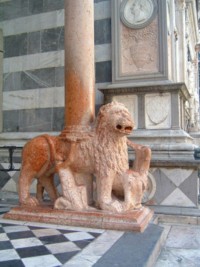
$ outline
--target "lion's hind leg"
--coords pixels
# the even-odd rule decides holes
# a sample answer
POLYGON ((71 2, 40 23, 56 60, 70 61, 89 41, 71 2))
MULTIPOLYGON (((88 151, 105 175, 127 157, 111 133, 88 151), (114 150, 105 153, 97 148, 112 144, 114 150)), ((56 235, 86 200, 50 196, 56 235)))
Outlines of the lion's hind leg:
POLYGON ((22 166, 22 167, 19 178, 19 201, 20 205, 32 206, 36 206, 40 204, 39 203, 38 200, 34 197, 30 195, 30 187, 32 182, 35 177, 36 173, 34 171, 33 172, 29 166, 22 166))
POLYGON ((141 203, 143 195, 143 182, 142 182, 140 174, 131 170, 128 170, 123 176, 124 195, 124 202, 125 208, 126 210, 137 209, 142 207, 141 203))
POLYGON ((37 183, 36 192, 36 196, 37 200, 41 203, 43 202, 44 188, 44 187, 40 181, 38 179, 37 183))
POLYGON ((96 181, 97 183, 97 205, 103 210, 113 212, 123 212, 123 202, 116 198, 113 198, 112 195, 112 191, 115 174, 116 173, 109 173, 111 174, 106 177, 97 177, 96 181))
POLYGON ((59 175, 61 183, 63 196, 58 198, 55 202, 54 207, 57 209, 63 209, 80 210, 84 210, 88 209, 87 196, 86 187, 84 186, 77 186, 75 179, 75 175, 74 174, 70 168, 60 168, 59 171, 59 175))
POLYGON ((37 196, 36 194, 37 199, 41 202, 43 202, 43 197, 44 189, 45 189, 49 196, 53 204, 58 197, 58 193, 54 184, 54 175, 52 174, 53 175, 45 176, 45 175, 39 178, 37 186, 37 196))

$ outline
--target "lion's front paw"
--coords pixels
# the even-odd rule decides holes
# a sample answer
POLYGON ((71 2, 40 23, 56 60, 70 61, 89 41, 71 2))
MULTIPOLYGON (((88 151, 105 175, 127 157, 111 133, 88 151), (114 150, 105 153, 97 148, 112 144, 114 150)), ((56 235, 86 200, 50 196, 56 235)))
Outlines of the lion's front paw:
POLYGON ((39 206, 39 201, 34 197, 29 197, 20 202, 21 205, 28 206, 32 207, 39 206))
POLYGON ((76 202, 71 202, 65 197, 60 197, 55 201, 54 206, 54 208, 57 209, 64 209, 78 211, 86 210, 86 208, 81 202, 80 204, 77 200, 77 204, 76 202))
POLYGON ((112 201, 111 205, 113 209, 113 211, 115 211, 119 213, 123 212, 124 210, 124 208, 122 202, 118 201, 119 200, 115 200, 113 201, 112 201))
POLYGON ((120 213, 124 211, 124 208, 122 202, 118 201, 119 200, 116 200, 106 203, 105 202, 100 204, 100 208, 103 210, 114 212, 120 213))
POLYGON ((57 209, 67 209, 71 210, 73 209, 71 204, 67 199, 63 197, 59 197, 55 202, 54 204, 54 208, 57 209))

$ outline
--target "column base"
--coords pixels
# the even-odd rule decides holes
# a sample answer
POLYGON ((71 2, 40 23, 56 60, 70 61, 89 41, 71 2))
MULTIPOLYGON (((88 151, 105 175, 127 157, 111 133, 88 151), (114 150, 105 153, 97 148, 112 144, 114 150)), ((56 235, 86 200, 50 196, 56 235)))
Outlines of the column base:
POLYGON ((44 206, 34 207, 34 208, 18 206, 18 207, 13 208, 7 213, 4 216, 5 219, 17 220, 37 222, 58 224, 71 226, 84 227, 104 229, 114 230, 143 232, 152 218, 153 214, 153 211, 146 207, 142 207, 141 209, 137 210, 130 211, 126 213, 121 214, 117 214, 107 213, 103 211, 98 210, 92 211, 84 211, 80 212, 78 211, 60 210, 56 210, 51 206, 44 206))

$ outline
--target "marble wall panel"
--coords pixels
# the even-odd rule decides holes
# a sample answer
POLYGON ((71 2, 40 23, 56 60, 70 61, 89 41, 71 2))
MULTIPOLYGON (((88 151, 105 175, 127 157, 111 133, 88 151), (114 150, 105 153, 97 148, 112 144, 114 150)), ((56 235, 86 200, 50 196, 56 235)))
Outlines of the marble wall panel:
POLYGON ((37 103, 39 99, 37 90, 29 90, 25 92, 23 91, 9 91, 4 93, 3 96, 4 99, 3 104, 3 110, 13 110, 28 109, 35 108, 37 107, 37 103))
POLYGON ((64 117, 64 108, 47 108, 45 109, 32 109, 28 110, 10 111, 4 111, 3 116, 4 114, 4 131, 9 132, 23 132, 52 131, 57 130, 55 131, 60 131, 63 129, 64 117), (54 118, 54 122, 53 123, 52 118, 54 118))
POLYGON ((61 108, 55 108, 53 109, 52 126, 52 131, 61 131, 64 127, 64 107, 59 107, 61 108))
POLYGON ((190 207, 197 207, 198 203, 199 185, 199 180, 197 171, 192 168, 165 168, 159 167, 161 168, 151 168, 151 172, 156 182, 156 191, 154 196, 152 200, 152 204, 164 206, 190 207))
POLYGON ((13 35, 5 37, 4 40, 4 51, 5 49, 4 56, 5 58, 9 57, 13 57, 35 53, 62 50, 64 49, 64 28, 62 27, 58 27, 56 28, 43 30, 39 32, 29 33, 25 33, 17 35, 13 35))
POLYGON ((5 73, 3 76, 3 91, 10 91, 21 90, 21 72, 12 72, 10 73, 5 73))
POLYGON ((4 61, 3 72, 6 73, 22 71, 39 69, 46 68, 57 67, 64 66, 64 51, 62 50, 60 51, 53 51, 44 53, 40 53, 31 55, 27 55, 19 57, 5 58, 4 61))
POLYGON ((19 122, 18 120, 19 126, 19 131, 22 132, 47 131, 51 130, 52 120, 52 108, 47 108, 49 109, 39 109, 31 110, 33 109, 20 110, 19 113, 19 122))
MULTIPOLYGON (((56 67, 64 66, 64 50, 59 50, 61 51, 55 51, 40 53, 21 56, 9 58, 4 58, 4 65, 3 72, 5 73, 9 73, 22 71, 39 69, 43 68, 56 67)), ((103 44, 101 45, 96 45, 95 48, 95 60, 96 62, 109 61, 111 60, 111 45, 109 44, 103 44)))
POLYGON ((100 19, 110 18, 111 16, 111 2, 109 1, 101 1, 103 2, 99 2, 95 3, 94 8, 94 16, 95 20, 102 20, 100 19))
POLYGON ((43 0, 29 0, 29 10, 30 14, 35 14, 44 12, 43 11, 43 0))
POLYGON ((59 68, 55 68, 55 86, 58 87, 64 86, 65 77, 64 76, 64 67, 57 67, 59 68))
POLYGON ((28 0, 11 0, 11 1, 0 3, 0 21, 7 20, 23 16, 27 16, 29 13, 28 4, 29 6, 28 0))
POLYGON ((55 85, 55 68, 44 68, 46 69, 41 69, 30 71, 25 71, 21 73, 21 88, 22 90, 38 88, 54 87, 55 85))
MULTIPOLYGON (((64 9, 59 9, 61 10, 57 10, 45 13, 35 14, 30 16, 15 18, 13 18, 9 20, 1 21, 0 19, 0 27, 3 29, 4 33, 4 37, 6 36, 15 35, 23 33, 28 33, 33 32, 40 31, 44 29, 49 29, 59 27, 63 27, 64 25, 64 9)), ((106 19, 111 17, 111 12, 110 1, 103 1, 103 2, 96 4, 95 3, 94 11, 95 21, 100 20, 106 19)), ((51 0, 50 8, 50 10, 52 5, 55 3, 51 0)), ((0 13, 1 11, 1 2, 0 4, 0 13)))
POLYGON ((31 54, 40 53, 41 49, 41 34, 38 30, 38 32, 34 32, 28 33, 27 39, 28 38, 27 50, 27 54, 31 54))
POLYGON ((8 36, 4 38, 4 57, 13 57, 17 56, 26 55, 27 53, 27 33, 23 33, 18 35, 8 36))
POLYGON ((43 11, 46 12, 57 10, 59 9, 63 9, 64 5, 64 0, 43 0, 43 11))
POLYGON ((64 31, 63 27, 61 27, 57 28, 49 29, 41 31, 41 52, 46 52, 51 51, 64 49, 64 31))
POLYGON ((50 88, 36 89, 28 90, 8 91, 3 93, 3 100, 4 98, 3 106, 3 111, 14 110, 18 111, 16 110, 32 109, 60 107, 64 107, 64 87, 54 87, 50 88))
POLYGON ((64 68, 62 67, 57 69, 58 68, 48 68, 26 71, 19 72, 5 73, 4 76, 4 91, 26 90, 28 89, 52 87, 57 86, 63 86, 64 84, 64 68))
MULTIPOLYGON (((0 183, 0 188, 2 188, 9 182, 10 178, 10 177, 9 173, 2 171, 0 171, 0 178, 1 176, 0 183)), ((3 168, 3 167, 0 163, 0 168, 4 169, 3 168)))
POLYGON ((61 27, 64 26, 64 9, 56 11, 51 12, 38 14, 30 16, 17 18, 17 19, 8 20, 4 21, 0 21, 0 26, 3 30, 4 34, 4 38, 6 36, 15 35, 23 33, 40 31, 44 29, 49 29, 57 27, 61 27))
POLYGON ((0 21, 18 18, 21 17, 29 16, 35 14, 47 12, 56 10, 63 9, 64 5, 64 0, 11 0, 11 1, 0 3, 0 21))
MULTIPOLYGON (((4 92, 8 91, 23 90, 38 88, 57 87, 63 87, 64 85, 64 68, 62 65, 61 67, 53 68, 49 68, 39 69, 27 71, 18 72, 4 73, 4 92)), ((110 81, 111 77, 111 68, 110 61, 105 61, 107 62, 102 62, 96 63, 96 69, 97 80, 102 82, 103 83, 110 81), (104 66, 106 69, 106 71, 104 71, 104 66)))
MULTIPOLYGON (((39 90, 35 90, 33 91, 38 91, 38 96, 37 107, 35 108, 41 108, 60 107, 64 107, 64 87, 53 87, 55 88, 50 88, 39 90)), ((37 99, 37 96, 36 97, 37 99)))
POLYGON ((95 62, 110 61, 111 61, 111 44, 104 44, 100 45, 95 45, 95 62))
POLYGON ((112 76, 112 70, 111 61, 106 61, 104 62, 100 62, 96 63, 95 73, 96 77, 96 83, 109 82, 111 82, 112 76))
POLYGON ((3 128, 4 132, 18 132, 19 130, 19 110, 14 110, 16 111, 4 111, 3 114, 3 128))
POLYGON ((99 20, 95 21, 94 27, 95 29, 95 45, 98 44, 112 43, 111 42, 111 19, 102 19, 104 20, 99 20))

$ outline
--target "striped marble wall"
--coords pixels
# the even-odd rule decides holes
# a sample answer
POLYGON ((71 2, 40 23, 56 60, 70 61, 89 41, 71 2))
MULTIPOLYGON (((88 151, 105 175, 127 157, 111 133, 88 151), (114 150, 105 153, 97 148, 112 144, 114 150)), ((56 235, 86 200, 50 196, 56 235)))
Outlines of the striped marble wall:
MULTIPOLYGON (((64 8, 64 0, 0 0, 0 26, 3 30, 4 44, 3 83, 3 132, 27 132, 50 131, 59 131, 63 128, 64 116, 64 8)), ((96 78, 96 109, 102 103, 103 99, 102 94, 98 91, 98 87, 111 82, 111 13, 110 0, 94 0, 95 12, 95 56, 96 78)))

